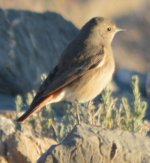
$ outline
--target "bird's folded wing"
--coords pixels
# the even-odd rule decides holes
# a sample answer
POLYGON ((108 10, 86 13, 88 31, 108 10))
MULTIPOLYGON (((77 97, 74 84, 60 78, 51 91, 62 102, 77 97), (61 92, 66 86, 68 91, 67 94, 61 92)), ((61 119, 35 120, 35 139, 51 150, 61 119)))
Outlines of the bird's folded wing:
POLYGON ((62 66, 60 70, 56 70, 56 75, 55 73, 48 76, 47 78, 41 86, 31 105, 31 108, 35 107, 37 105, 46 98, 52 94, 62 89, 66 86, 70 84, 75 80, 79 78, 92 69, 97 67, 104 58, 104 54, 100 54, 98 53, 93 56, 89 57, 83 62, 76 62, 70 67, 66 69, 66 65, 62 66))

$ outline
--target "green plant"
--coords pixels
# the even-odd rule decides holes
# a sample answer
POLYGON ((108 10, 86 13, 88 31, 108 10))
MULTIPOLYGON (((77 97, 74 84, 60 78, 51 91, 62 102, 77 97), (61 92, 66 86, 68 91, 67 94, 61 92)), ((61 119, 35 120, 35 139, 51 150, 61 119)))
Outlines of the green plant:
POLYGON ((100 125, 111 129, 118 128, 126 130, 133 132, 143 132, 146 134, 149 130, 148 126, 145 130, 145 125, 149 123, 145 121, 144 120, 144 119, 147 107, 147 103, 141 98, 139 87, 139 79, 137 76, 133 76, 132 79, 133 100, 133 101, 128 100, 125 96, 120 99, 114 98, 111 91, 107 88, 106 88, 102 94, 102 103, 97 107, 93 107, 93 105, 90 105, 89 110, 91 110, 89 115, 91 124, 100 125))
POLYGON ((122 98, 122 103, 125 113, 124 111, 123 121, 122 119, 123 126, 122 124, 124 130, 125 129, 130 131, 137 132, 141 131, 141 130, 144 124, 144 119, 147 107, 147 103, 141 99, 141 97, 139 87, 139 80, 137 76, 133 76, 132 78, 132 82, 133 98, 134 99, 133 101, 130 105, 129 102, 126 98, 122 98))
MULTIPOLYGON (((147 106, 147 102, 143 101, 140 94, 139 85, 139 80, 137 76, 133 76, 132 80, 133 100, 131 101, 124 97, 118 98, 114 98, 111 91, 107 87, 102 94, 101 103, 97 106, 90 102, 86 104, 80 106, 80 114, 82 122, 88 123, 96 125, 100 125, 112 129, 119 128, 124 130, 128 130, 132 132, 141 132, 145 134, 149 131, 148 123, 143 120, 146 112, 147 106)), ((34 116, 28 121, 32 126, 36 133, 36 127, 38 134, 46 136, 50 136, 54 138, 59 141, 63 139, 72 129, 75 126, 76 122, 75 108, 69 104, 65 105, 65 110, 63 116, 58 116, 56 112, 51 108, 51 105, 47 105, 45 109, 41 112, 35 116, 34 116), (40 130, 39 128, 40 125, 40 130)), ((21 112, 24 105, 21 96, 17 96, 16 103, 17 108, 17 112, 21 112)), ((29 106, 34 96, 35 92, 31 92, 26 95, 24 100, 27 106, 29 106)), ((41 76, 42 81, 46 78, 45 74, 41 76)))
POLYGON ((91 107, 92 107, 94 111, 92 112, 94 113, 90 114, 91 119, 93 119, 92 124, 96 125, 100 126, 99 125, 103 126, 107 128, 116 128, 117 126, 119 115, 119 109, 117 107, 117 98, 114 98, 112 95, 112 91, 111 93, 110 89, 107 88, 103 91, 102 96, 102 101, 98 107, 93 106, 93 105, 89 107, 88 109, 92 110, 91 109, 91 107))
POLYGON ((102 123, 105 127, 110 128, 115 128, 117 125, 117 123, 119 115, 119 111, 116 106, 117 98, 113 98, 112 96, 112 92, 107 88, 106 88, 103 93, 102 96, 102 104, 103 114, 101 122, 101 125, 102 123))

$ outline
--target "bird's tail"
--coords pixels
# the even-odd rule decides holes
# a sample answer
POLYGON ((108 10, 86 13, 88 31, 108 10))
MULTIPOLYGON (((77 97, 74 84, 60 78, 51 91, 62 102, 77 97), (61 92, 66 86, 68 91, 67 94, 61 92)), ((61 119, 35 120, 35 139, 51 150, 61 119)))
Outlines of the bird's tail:
POLYGON ((59 102, 59 101, 63 99, 64 95, 64 92, 61 90, 59 90, 55 92, 54 93, 49 95, 45 97, 43 97, 37 94, 37 97, 36 95, 29 109, 20 117, 15 121, 20 122, 22 122, 23 121, 31 115, 36 112, 40 110, 49 103, 59 102))
POLYGON ((49 102, 50 104, 53 97, 53 95, 50 95, 50 96, 46 98, 41 102, 39 102, 36 106, 31 104, 30 108, 22 115, 20 116, 22 117, 20 117, 15 121, 20 122, 21 122, 25 120, 27 118, 34 113, 35 113, 44 108, 44 106, 46 106, 49 102))

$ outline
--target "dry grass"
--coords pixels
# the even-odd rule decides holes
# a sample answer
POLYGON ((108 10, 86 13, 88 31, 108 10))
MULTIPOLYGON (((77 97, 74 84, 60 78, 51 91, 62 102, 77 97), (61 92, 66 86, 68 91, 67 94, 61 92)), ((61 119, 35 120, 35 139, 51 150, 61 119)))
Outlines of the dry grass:
MULTIPOLYGON (((141 99, 139 88, 139 81, 137 77, 133 77, 132 81, 133 91, 133 101, 129 100, 125 97, 121 98, 115 98, 112 96, 112 92, 108 89, 105 90, 102 95, 102 101, 99 105, 95 105, 91 102, 86 104, 80 105, 80 114, 81 122, 87 123, 98 126, 102 126, 106 128, 113 129, 118 128, 129 131, 134 132, 139 132, 143 134, 147 134, 150 130, 149 122, 144 120, 145 115, 147 107, 147 103, 141 99)), ((31 125, 34 130, 35 134, 51 137, 58 141, 62 140, 66 135, 70 132, 77 122, 76 115, 76 109, 69 105, 65 105, 65 111, 61 117, 56 112, 51 109, 51 105, 47 105, 45 109, 41 112, 35 116, 30 117, 25 123, 31 125)), ((18 114, 22 110, 23 102, 19 95, 16 100, 17 112, 18 114)), ((30 103, 35 95, 33 93, 29 93, 26 97, 26 102, 28 108, 30 103)), ((19 130, 25 128, 22 124, 17 123, 15 127, 19 130)))

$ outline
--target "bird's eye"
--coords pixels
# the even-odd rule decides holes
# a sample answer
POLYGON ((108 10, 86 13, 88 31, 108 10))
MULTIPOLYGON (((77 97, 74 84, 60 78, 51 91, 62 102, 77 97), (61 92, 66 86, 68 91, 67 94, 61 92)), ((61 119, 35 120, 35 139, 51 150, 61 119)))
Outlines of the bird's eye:
POLYGON ((110 32, 111 31, 111 27, 108 27, 107 30, 108 31, 110 32))

